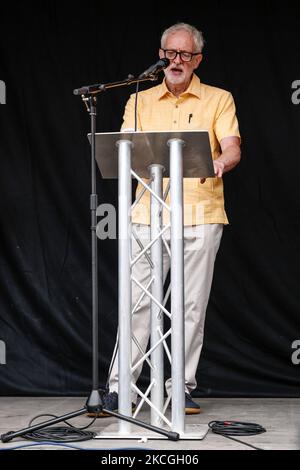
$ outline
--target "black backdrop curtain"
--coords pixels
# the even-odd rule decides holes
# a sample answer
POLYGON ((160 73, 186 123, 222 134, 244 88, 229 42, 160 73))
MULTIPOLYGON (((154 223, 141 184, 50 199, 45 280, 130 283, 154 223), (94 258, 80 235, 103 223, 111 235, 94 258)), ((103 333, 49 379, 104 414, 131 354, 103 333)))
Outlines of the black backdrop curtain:
MULTIPOLYGON (((0 394, 5 395, 85 395, 91 388, 91 273, 89 196, 90 192, 90 154, 86 135, 89 130, 89 118, 80 99, 72 95, 72 89, 84 84, 115 81, 140 72, 156 61, 160 35, 163 29, 178 21, 186 21, 203 30, 206 40, 204 59, 197 73, 203 82, 230 90, 235 97, 243 142, 241 164, 225 177, 226 206, 230 224, 225 230, 217 261, 206 323, 205 344, 198 370, 198 386, 196 394, 206 396, 300 396, 300 366, 292 362, 293 342, 300 339, 299 239, 300 223, 299 192, 299 130, 300 106, 293 98, 293 82, 300 79, 299 11, 289 2, 241 2, 240 6, 220 1, 198 2, 198 8, 170 2, 168 10, 162 11, 162 3, 130 4, 126 11, 115 8, 105 9, 100 1, 87 1, 77 9, 75 3, 48 1, 37 3, 24 2, 0 6, 0 79, 6 83, 6 105, 0 105, 0 205, 1 223, 0 248, 0 394)), ((99 240, 100 302, 100 381, 104 384, 114 343, 117 324, 117 240, 99 240)), ((99 97, 97 131, 118 131, 122 120, 122 111, 129 94, 135 91, 131 88, 107 91, 99 97)), ((99 203, 117 204, 117 182, 102 180, 98 174, 99 203)), ((146 384, 147 370, 141 378, 146 384)))

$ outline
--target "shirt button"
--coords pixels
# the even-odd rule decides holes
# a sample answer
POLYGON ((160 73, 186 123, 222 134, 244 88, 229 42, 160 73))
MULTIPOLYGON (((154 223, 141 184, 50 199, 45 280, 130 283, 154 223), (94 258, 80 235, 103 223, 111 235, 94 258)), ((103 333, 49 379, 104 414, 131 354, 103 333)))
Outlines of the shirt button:
POLYGON ((176 120, 172 122, 175 124, 178 122, 176 120))
POLYGON ((174 106, 177 108, 178 108, 178 105, 174 106))

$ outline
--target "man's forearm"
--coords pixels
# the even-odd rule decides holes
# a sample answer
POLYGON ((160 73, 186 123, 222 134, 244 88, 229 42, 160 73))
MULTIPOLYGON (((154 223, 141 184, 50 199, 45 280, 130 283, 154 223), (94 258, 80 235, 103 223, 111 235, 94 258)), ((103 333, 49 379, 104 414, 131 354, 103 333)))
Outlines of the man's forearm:
POLYGON ((218 162, 223 164, 224 166, 223 173, 225 173, 233 169, 239 162, 241 158, 241 153, 240 146, 238 145, 231 145, 224 149, 222 153, 214 162, 218 162))

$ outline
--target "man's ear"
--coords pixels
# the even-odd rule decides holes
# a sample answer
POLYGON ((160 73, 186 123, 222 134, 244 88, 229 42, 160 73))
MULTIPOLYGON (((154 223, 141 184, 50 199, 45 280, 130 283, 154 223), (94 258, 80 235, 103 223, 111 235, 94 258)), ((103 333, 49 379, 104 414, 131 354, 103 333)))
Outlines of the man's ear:
POLYGON ((196 70, 199 66, 203 58, 203 56, 204 55, 200 54, 196 56, 194 56, 195 64, 194 70, 196 70))
POLYGON ((165 57, 163 50, 160 48, 159 51, 159 58, 161 59, 165 57))

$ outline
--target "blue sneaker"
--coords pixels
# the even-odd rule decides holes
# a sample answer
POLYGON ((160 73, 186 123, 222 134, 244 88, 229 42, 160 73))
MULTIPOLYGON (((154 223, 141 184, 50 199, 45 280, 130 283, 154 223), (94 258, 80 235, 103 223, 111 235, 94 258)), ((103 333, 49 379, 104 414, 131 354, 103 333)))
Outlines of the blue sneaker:
POLYGON ((200 407, 200 405, 193 401, 191 395, 187 393, 185 393, 185 414, 188 415, 195 414, 199 414, 201 410, 200 407))
MULTIPOLYGON (((108 410, 109 411, 117 412, 118 410, 118 396, 117 392, 111 392, 109 393, 104 395, 103 398, 103 408, 108 410)), ((110 416, 104 412, 102 412, 103 414, 103 416, 110 416)))
MULTIPOLYGON (((118 412, 118 393, 114 391, 115 392, 110 392, 104 395, 103 396, 103 408, 109 411, 118 412)), ((98 413, 88 413, 87 416, 92 418, 107 417, 112 416, 104 411, 102 411, 98 413)), ((134 410, 136 405, 132 402, 132 410, 134 410)))

